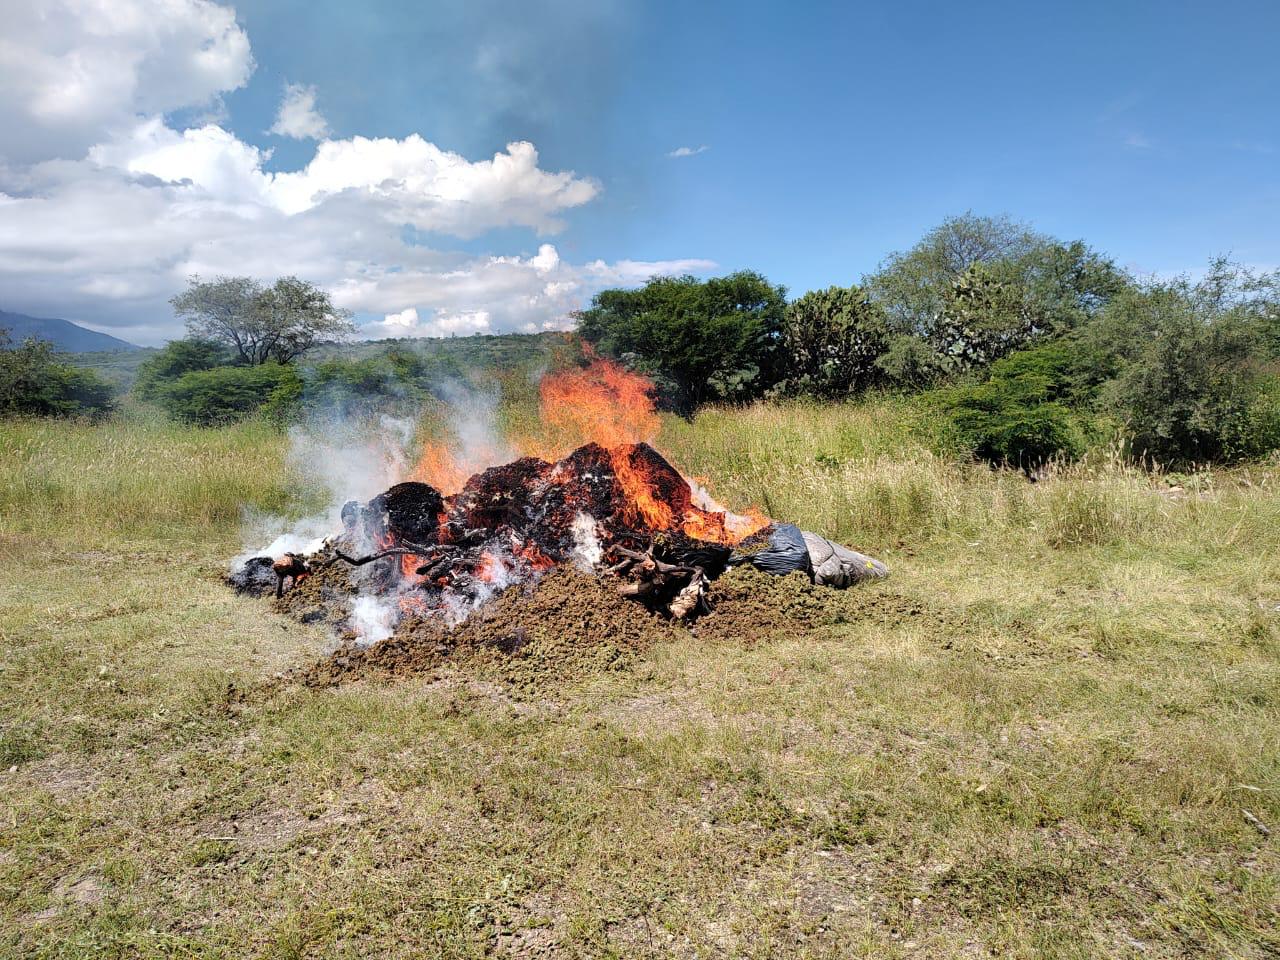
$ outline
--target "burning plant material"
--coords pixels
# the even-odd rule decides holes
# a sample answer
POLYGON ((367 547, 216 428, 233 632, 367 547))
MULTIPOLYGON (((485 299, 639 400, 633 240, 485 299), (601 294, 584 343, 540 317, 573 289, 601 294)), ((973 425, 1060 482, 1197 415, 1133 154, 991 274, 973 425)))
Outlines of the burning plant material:
POLYGON ((327 620, 358 647, 385 641, 410 644, 409 635, 455 628, 502 593, 504 605, 530 601, 528 591, 507 591, 508 587, 535 585, 552 571, 577 570, 577 580, 556 579, 559 584, 590 582, 664 620, 691 622, 713 611, 712 584, 732 566, 745 565, 770 574, 801 573, 808 582, 844 588, 856 580, 888 574, 882 563, 758 514, 741 515, 719 508, 642 438, 656 431, 657 419, 641 379, 599 359, 586 368, 546 379, 542 387, 542 422, 553 432, 593 438, 556 461, 530 455, 480 471, 461 482, 456 462, 438 445, 429 445, 412 477, 430 476, 452 488, 443 491, 419 478, 397 483, 366 502, 348 501, 341 510, 342 530, 302 551, 250 558, 234 567, 229 581, 239 590, 261 594, 273 591, 282 607, 305 620, 327 620))
MULTIPOLYGON (((351 501, 343 508, 344 531, 307 558, 289 552, 270 563, 277 598, 288 586, 337 564, 347 567, 358 595, 379 597, 404 615, 431 616, 455 624, 506 586, 533 580, 552 567, 575 566, 614 582, 616 593, 673 619, 687 620, 709 611, 708 588, 729 566, 745 563, 775 575, 797 571, 815 579, 807 538, 794 526, 702 508, 694 503, 690 485, 659 453, 643 442, 607 449, 591 442, 553 464, 530 456, 471 476, 459 492, 446 498, 432 486, 415 480, 399 483, 366 504, 351 501)), ((883 565, 809 534, 836 585, 843 586, 863 576, 884 576, 883 565)), ((262 593, 264 558, 252 558, 232 576, 237 587, 262 593)))

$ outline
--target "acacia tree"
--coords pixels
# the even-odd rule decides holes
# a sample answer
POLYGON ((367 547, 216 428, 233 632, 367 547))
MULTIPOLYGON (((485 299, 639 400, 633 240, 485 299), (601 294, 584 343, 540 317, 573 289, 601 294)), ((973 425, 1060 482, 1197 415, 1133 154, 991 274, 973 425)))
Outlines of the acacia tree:
POLYGON ((691 276, 651 278, 641 289, 610 289, 595 295, 590 308, 577 314, 578 334, 610 356, 632 355, 642 371, 652 376, 675 408, 687 413, 707 401, 740 401, 759 396, 777 381, 778 349, 782 319, 786 304, 784 288, 770 284, 761 274, 744 270, 728 276, 701 281, 691 276))
POLYGON ((271 362, 287 363, 321 340, 342 338, 355 331, 350 311, 335 307, 327 293, 309 282, 290 276, 278 280, 268 288, 249 277, 220 277, 207 281, 192 277, 186 290, 170 301, 177 315, 185 319, 188 333, 193 337, 227 344, 239 363, 255 365, 271 362))

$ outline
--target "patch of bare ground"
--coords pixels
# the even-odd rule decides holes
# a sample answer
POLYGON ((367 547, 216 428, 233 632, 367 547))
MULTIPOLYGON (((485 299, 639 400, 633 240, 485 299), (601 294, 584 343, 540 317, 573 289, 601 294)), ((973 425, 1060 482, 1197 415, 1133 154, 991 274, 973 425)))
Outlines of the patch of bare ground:
POLYGON ((25 780, 37 789, 49 793, 57 802, 66 803, 84 799, 101 785, 100 769, 83 757, 71 754, 59 753, 23 765, 14 775, 20 774, 25 780))
POLYGON ((24 923, 35 924, 53 920, 69 910, 95 908, 103 902, 107 888, 106 882, 100 877, 92 875, 87 875, 74 878, 66 877, 58 881, 53 887, 50 905, 40 910, 23 915, 21 919, 24 923))

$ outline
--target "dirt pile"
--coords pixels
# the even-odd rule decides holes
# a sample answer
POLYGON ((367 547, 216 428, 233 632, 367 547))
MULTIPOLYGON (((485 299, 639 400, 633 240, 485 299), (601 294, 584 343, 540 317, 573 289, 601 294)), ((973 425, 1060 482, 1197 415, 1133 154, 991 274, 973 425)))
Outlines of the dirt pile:
POLYGON ((350 603, 359 592, 360 580, 370 575, 366 568, 353 568, 341 563, 326 566, 307 576, 301 578, 281 597, 273 601, 274 609, 304 623, 327 623, 339 637, 349 630, 350 603))
POLYGON ((709 596, 712 612, 697 621, 695 632, 698 637, 716 641, 752 644, 780 634, 806 630, 856 620, 865 607, 865 595, 859 591, 837 591, 814 585, 806 575, 797 572, 780 577, 765 573, 745 564, 732 569, 712 583, 709 596))
MULTIPOLYGON (((837 591, 813 585, 803 574, 776 577, 747 566, 730 570, 711 585, 713 610, 689 629, 618 595, 614 584, 568 567, 554 570, 535 582, 511 587, 452 629, 436 616, 405 616, 390 638, 367 647, 357 646, 349 631, 341 648, 303 672, 302 681, 312 686, 331 686, 352 680, 442 675, 452 669, 529 694, 583 681, 603 672, 631 669, 656 644, 692 638, 748 646, 786 635, 863 619, 894 620, 919 613, 896 596, 873 589, 837 591)), ((347 603, 357 589, 340 566, 301 581, 298 589, 276 603, 278 609, 305 621, 343 624, 347 603)))
POLYGON ((618 595, 616 588, 597 577, 561 567, 536 582, 511 587, 456 627, 449 628, 437 617, 405 616, 391 638, 363 648, 348 643, 304 673, 304 682, 322 687, 362 677, 400 677, 436 674, 449 665, 528 693, 553 685, 580 681, 604 671, 627 669, 652 645, 689 635, 686 630, 618 595))

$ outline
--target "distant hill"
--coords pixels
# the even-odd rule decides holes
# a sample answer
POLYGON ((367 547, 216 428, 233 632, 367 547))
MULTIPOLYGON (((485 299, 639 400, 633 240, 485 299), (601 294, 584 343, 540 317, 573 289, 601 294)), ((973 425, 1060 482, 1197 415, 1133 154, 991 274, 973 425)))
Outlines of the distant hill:
POLYGON ((138 351, 140 347, 115 337, 93 331, 63 319, 39 318, 0 310, 0 328, 8 331, 9 337, 16 344, 30 337, 50 341, 58 351, 71 353, 114 351, 138 351))

